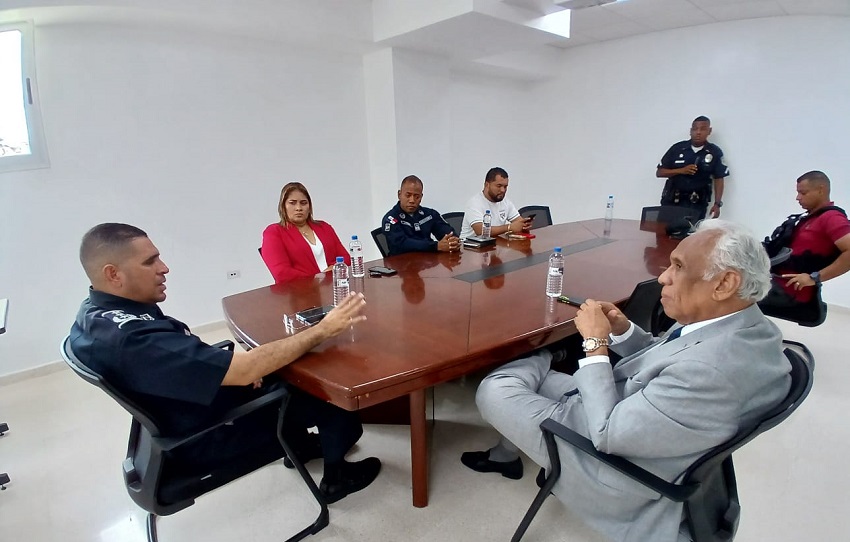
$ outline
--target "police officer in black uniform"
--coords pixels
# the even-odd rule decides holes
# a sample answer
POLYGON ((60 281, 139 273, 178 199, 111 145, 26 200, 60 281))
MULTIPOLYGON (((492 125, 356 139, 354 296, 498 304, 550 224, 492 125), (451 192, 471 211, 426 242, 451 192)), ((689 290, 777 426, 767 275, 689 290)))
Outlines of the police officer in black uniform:
POLYGON ((723 151, 717 146, 707 141, 711 132, 710 119, 702 115, 693 120, 690 132, 691 139, 674 144, 663 156, 657 167, 656 176, 660 178, 667 178, 661 199, 661 204, 694 208, 699 220, 705 218, 712 192, 712 183, 714 187, 714 203, 710 210, 712 218, 719 218, 725 179, 730 173, 722 161, 723 151))
MULTIPOLYGON (((324 475, 319 486, 329 504, 369 485, 377 476, 382 464, 375 457, 352 463, 345 460, 345 455, 363 434, 358 416, 282 383, 263 383, 263 378, 295 360, 314 347, 365 318, 361 313, 365 304, 362 294, 352 294, 316 325, 296 335, 254 348, 248 352, 233 352, 208 345, 192 334, 184 323, 163 314, 157 304, 165 300, 165 275, 170 271, 144 231, 126 224, 107 223, 93 227, 83 238, 79 256, 92 285, 87 299, 83 302, 70 332, 71 348, 82 363, 152 414, 164 436, 183 436, 201 428, 224 413, 276 387, 286 385, 292 395, 284 424, 284 436, 303 463, 324 456, 324 475), (319 427, 319 437, 306 431, 311 426, 319 427)), ((277 439, 277 405, 271 405, 208 433, 172 459, 176 468, 193 474, 247 455, 270 462, 285 454, 277 439)))
POLYGON ((420 205, 423 193, 423 183, 417 176, 411 175, 403 178, 398 194, 399 201, 383 218, 382 222, 387 241, 390 256, 410 252, 449 252, 459 250, 460 242, 457 234, 438 212, 420 205))

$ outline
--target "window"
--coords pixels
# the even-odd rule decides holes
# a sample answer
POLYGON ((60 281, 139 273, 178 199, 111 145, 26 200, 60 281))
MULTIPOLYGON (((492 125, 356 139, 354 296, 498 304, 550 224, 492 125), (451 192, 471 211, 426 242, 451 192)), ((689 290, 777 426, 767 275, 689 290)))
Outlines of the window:
POLYGON ((36 89, 32 26, 26 23, 0 25, 0 173, 10 171, 40 168, 49 166, 43 133, 36 89))

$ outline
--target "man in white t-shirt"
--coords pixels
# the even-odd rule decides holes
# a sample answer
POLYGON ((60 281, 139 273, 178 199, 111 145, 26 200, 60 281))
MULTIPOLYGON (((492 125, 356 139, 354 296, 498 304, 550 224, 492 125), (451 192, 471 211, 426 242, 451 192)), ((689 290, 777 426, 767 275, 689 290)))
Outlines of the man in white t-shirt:
POLYGON ((466 203, 460 239, 475 235, 481 235, 485 211, 489 209, 492 218, 490 235, 494 237, 511 231, 516 232, 527 232, 530 228, 533 219, 521 217, 515 205, 505 197, 507 191, 509 180, 507 172, 502 168, 494 167, 487 172, 482 192, 475 195, 466 203))

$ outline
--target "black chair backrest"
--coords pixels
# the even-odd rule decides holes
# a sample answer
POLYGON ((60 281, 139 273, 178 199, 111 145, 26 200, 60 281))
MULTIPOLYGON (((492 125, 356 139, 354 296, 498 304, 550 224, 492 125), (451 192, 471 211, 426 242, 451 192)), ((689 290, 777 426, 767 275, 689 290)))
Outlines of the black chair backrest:
POLYGON ((457 236, 461 234, 463 221, 464 216, 464 212, 451 212, 442 214, 443 219, 451 226, 457 236))
POLYGON ((760 421, 754 425, 740 430, 736 436, 722 445, 715 448, 691 465, 685 473, 682 484, 686 484, 692 481, 697 481, 736 450, 753 439, 760 434, 774 427, 789 417, 799 406, 810 392, 813 384, 813 367, 810 360, 806 360, 796 352, 786 348, 784 352, 791 365, 791 386, 785 399, 761 417, 760 421))
POLYGON ((739 431, 734 438, 710 451, 692 465, 683 475, 682 485, 698 483, 700 488, 685 502, 685 514, 692 539, 698 541, 727 541, 733 539, 740 519, 740 512, 732 453, 762 433, 774 427, 789 417, 808 395, 813 383, 813 360, 805 360, 793 350, 786 348, 785 353, 791 364, 791 386, 785 399, 764 415, 758 423, 739 431))
POLYGON ((688 207, 670 206, 652 206, 652 207, 643 207, 641 217, 641 224, 648 222, 654 222, 664 224, 686 220, 693 223, 698 216, 698 211, 688 207))
POLYGON ((528 206, 525 206, 519 209, 519 212, 522 217, 527 217, 532 214, 536 214, 532 222, 531 229, 536 229, 554 224, 553 223, 549 206, 533 205, 528 206))
POLYGON ((759 303, 759 307, 766 316, 782 319, 796 323, 801 326, 808 327, 816 327, 822 324, 825 320, 827 316, 828 308, 827 304, 823 302, 822 295, 822 285, 816 285, 814 295, 809 302, 803 302, 786 306, 771 305, 765 300, 759 303))
POLYGON ((161 433, 152 416, 124 394, 108 383, 103 377, 86 366, 78 359, 71 348, 70 337, 66 336, 62 343, 60 351, 65 362, 75 373, 86 381, 102 390, 117 402, 154 437, 158 437, 161 433))
POLYGON ((655 279, 650 279, 636 285, 631 295, 622 310, 627 318, 643 329, 657 336, 671 327, 674 321, 664 313, 663 307, 660 302, 662 285, 655 279))
POLYGON ((382 256, 383 257, 387 257, 389 253, 389 249, 385 234, 382 228, 377 228, 371 231, 371 235, 379 250, 382 256))

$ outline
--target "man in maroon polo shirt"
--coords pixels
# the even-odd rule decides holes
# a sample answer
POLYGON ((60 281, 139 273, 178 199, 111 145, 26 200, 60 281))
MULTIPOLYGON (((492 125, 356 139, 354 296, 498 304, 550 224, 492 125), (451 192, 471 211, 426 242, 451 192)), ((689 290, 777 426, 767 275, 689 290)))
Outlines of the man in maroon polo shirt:
POLYGON ((774 275, 772 288, 768 295, 760 304, 765 309, 772 307, 785 307, 808 303, 814 297, 817 285, 846 273, 850 268, 850 222, 845 214, 830 199, 830 180, 822 171, 811 171, 797 178, 797 201, 806 212, 794 228, 789 245, 792 251, 791 257, 771 270, 774 275))

